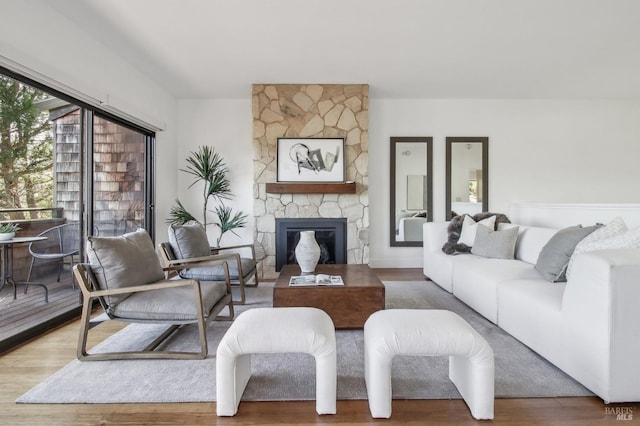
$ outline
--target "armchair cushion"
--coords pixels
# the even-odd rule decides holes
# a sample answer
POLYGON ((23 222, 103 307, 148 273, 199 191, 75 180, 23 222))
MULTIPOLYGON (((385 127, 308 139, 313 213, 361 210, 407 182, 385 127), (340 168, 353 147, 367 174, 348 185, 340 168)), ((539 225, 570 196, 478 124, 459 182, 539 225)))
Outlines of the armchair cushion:
MULTIPOLYGON (((164 279, 164 273, 150 237, 145 230, 140 229, 134 232, 115 237, 89 237, 86 250, 92 270, 101 289, 106 290, 147 284, 159 281, 164 279)), ((126 299, 128 294, 109 296, 109 304, 114 304, 126 299)))
MULTIPOLYGON (((171 321, 176 324, 182 321, 189 323, 197 321, 197 313, 193 287, 188 286, 138 292, 133 294, 110 309, 110 314, 116 317, 142 321, 171 321)), ((227 294, 227 288, 225 283, 208 283, 200 285, 201 289, 203 309, 206 316, 213 306, 227 294)))
POLYGON ((182 225, 170 224, 168 231, 169 242, 177 258, 182 259, 207 256, 211 254, 209 241, 204 227, 200 224, 196 222, 190 222, 182 225))
MULTIPOLYGON (((198 267, 181 270, 178 272, 181 278, 186 279, 192 279, 204 281, 225 281, 225 278, 223 266, 219 265, 214 266, 198 267)), ((251 274, 256 269, 256 263, 253 259, 247 258, 240 258, 241 266, 244 277, 251 274)), ((227 262, 229 271, 230 280, 235 281, 240 278, 238 270, 238 266, 235 260, 232 259, 227 262)))

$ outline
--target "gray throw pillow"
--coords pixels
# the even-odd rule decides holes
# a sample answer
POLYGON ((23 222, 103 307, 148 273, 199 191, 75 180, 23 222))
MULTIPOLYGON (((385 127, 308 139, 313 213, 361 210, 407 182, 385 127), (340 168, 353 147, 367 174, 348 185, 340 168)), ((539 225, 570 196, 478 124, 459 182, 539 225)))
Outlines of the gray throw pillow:
POLYGON ((515 248, 519 230, 518 226, 513 227, 505 230, 495 231, 485 226, 478 226, 473 247, 471 249, 471 253, 475 255, 491 258, 506 259, 514 259, 515 248))
POLYGON ((169 226, 168 232, 169 242, 175 255, 179 259, 184 259, 211 255, 211 251, 205 228, 199 222, 189 222, 182 225, 177 225, 173 224, 169 226))
MULTIPOLYGON (((114 289, 147 284, 165 279, 164 273, 150 237, 145 230, 141 229, 134 232, 115 237, 89 237, 86 250, 91 267, 101 289, 114 289)), ((109 303, 113 304, 125 299, 128 295, 109 296, 109 303)))
POLYGON ((597 225, 585 227, 579 225, 559 230, 543 247, 538 257, 535 268, 546 280, 553 282, 562 282, 566 281, 566 269, 576 245, 585 237, 597 229, 597 225))

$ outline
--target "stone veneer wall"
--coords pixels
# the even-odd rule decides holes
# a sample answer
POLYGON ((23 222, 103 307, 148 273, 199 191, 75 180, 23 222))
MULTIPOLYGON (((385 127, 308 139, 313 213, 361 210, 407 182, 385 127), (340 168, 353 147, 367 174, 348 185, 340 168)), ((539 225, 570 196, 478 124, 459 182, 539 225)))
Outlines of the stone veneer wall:
POLYGON ((369 211, 368 186, 368 85, 308 84, 255 84, 252 88, 254 183, 254 236, 261 275, 268 278, 275 276, 275 218, 327 218, 342 217, 347 218, 347 263, 368 263, 369 250, 368 245, 369 211), (278 137, 306 137, 310 138, 331 137, 345 137, 345 180, 356 182, 356 194, 278 194, 266 193, 266 183, 276 182, 276 146, 278 137))

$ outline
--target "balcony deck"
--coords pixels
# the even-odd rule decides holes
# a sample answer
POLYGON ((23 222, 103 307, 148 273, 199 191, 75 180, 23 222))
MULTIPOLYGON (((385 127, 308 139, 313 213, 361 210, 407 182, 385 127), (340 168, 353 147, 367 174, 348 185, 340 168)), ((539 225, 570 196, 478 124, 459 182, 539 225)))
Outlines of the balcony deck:
POLYGON ((44 291, 40 286, 30 286, 26 295, 24 291, 25 287, 20 284, 17 288, 17 298, 13 300, 13 286, 5 285, 0 292, 0 351, 1 353, 36 333, 33 329, 63 314, 70 316, 81 308, 81 293, 77 286, 73 290, 71 276, 67 266, 61 275, 60 282, 56 282, 57 272, 37 279, 33 281, 46 284, 49 291, 49 302, 45 304, 44 291))

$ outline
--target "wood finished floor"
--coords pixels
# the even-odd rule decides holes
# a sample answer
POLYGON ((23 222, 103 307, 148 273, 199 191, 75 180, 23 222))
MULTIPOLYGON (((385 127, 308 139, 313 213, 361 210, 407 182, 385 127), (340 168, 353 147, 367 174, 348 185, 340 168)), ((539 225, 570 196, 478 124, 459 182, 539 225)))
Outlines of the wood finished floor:
MULTIPOLYGON (((415 401, 393 400, 393 415, 389 420, 371 418, 366 401, 338 401, 336 415, 319 416, 315 414, 315 401, 293 402, 242 402, 237 416, 229 418, 218 418, 215 413, 215 403, 151 404, 69 404, 61 405, 15 404, 15 399, 74 359, 79 326, 77 320, 66 324, 0 357, 0 425, 173 425, 309 425, 313 424, 348 425, 473 425, 480 424, 511 425, 599 425, 640 424, 640 404, 616 404, 608 407, 598 398, 555 398, 495 399, 495 419, 491 421, 474 421, 462 400, 425 400, 415 401), (619 421, 611 411, 617 407, 632 407, 633 421, 619 421)), ((420 269, 377 269, 381 281, 424 280, 420 269)), ((110 322, 95 327, 91 335, 93 344, 111 335, 124 325, 110 322)))

